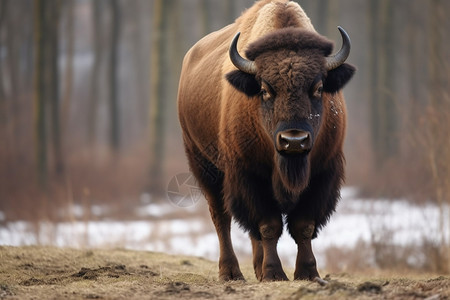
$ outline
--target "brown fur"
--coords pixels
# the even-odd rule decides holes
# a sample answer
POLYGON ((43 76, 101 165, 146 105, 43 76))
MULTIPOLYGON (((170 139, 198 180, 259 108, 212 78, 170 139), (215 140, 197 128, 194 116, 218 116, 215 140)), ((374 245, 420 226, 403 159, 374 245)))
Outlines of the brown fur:
POLYGON ((331 53, 332 45, 328 40, 316 33, 308 18, 298 4, 282 0, 264 0, 258 2, 232 24, 203 38, 185 55, 179 88, 178 101, 179 117, 189 164, 204 192, 210 207, 211 216, 217 231, 220 246, 219 275, 222 280, 243 279, 232 246, 230 235, 230 224, 232 216, 251 234, 255 272, 259 280, 286 280, 275 248, 283 227, 282 214, 286 215, 289 231, 298 245, 299 251, 294 278, 299 279, 312 279, 318 275, 310 243, 320 228, 326 224, 337 203, 344 173, 344 161, 342 150, 345 128, 345 102, 340 90, 353 74, 353 68, 345 64, 337 69, 329 72, 325 68, 325 57, 331 53), (274 146, 274 137, 277 132, 292 128, 299 128, 310 132, 315 144, 308 155, 296 156, 285 156, 278 153, 274 146), (238 49, 257 64, 258 72, 255 76, 237 71, 228 58, 228 48, 232 38, 237 32, 241 32, 238 49), (315 83, 323 81, 325 92, 320 99, 312 99, 315 83), (273 94, 270 101, 263 100, 259 93, 261 86, 267 87, 273 94))

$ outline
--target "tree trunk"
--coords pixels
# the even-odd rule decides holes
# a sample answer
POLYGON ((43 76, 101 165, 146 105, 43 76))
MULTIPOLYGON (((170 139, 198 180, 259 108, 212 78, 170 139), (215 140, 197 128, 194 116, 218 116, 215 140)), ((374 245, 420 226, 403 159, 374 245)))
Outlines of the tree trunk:
POLYGON ((320 33, 324 35, 327 35, 327 28, 328 22, 327 22, 329 10, 330 1, 328 0, 318 0, 318 18, 316 24, 317 28, 315 29, 320 33))
POLYGON ((19 95, 21 90, 19 77, 20 63, 19 49, 20 47, 20 16, 19 18, 20 7, 15 6, 13 1, 9 0, 6 4, 8 11, 5 17, 5 20, 7 28, 5 36, 6 40, 5 46, 8 58, 6 61, 6 65, 8 69, 9 85, 8 95, 10 108, 9 112, 10 116, 8 116, 9 122, 9 133, 11 137, 12 144, 12 148, 15 149, 19 148, 18 144, 19 144, 18 138, 20 135, 20 99, 19 95))
POLYGON ((446 80, 442 81, 445 76, 439 71, 442 69, 443 65, 442 43, 441 28, 442 21, 440 9, 442 9, 442 4, 440 0, 433 0, 430 2, 431 6, 431 10, 429 18, 430 22, 429 29, 429 48, 430 50, 428 67, 429 79, 428 85, 429 89, 429 103, 434 107, 438 107, 441 102, 441 89, 446 80))
MULTIPOLYGON (((4 60, 0 59, 0 106, 2 113, 0 116, 0 122, 2 122, 4 117, 1 115, 5 112, 4 109, 5 93, 3 83, 4 85, 3 76, 3 65, 2 67, 3 61, 4 60)), ((6 11, 8 7, 8 0, 0 0, 0 37, 2 36, 2 32, 4 27, 6 16, 6 11)))
POLYGON ((67 20, 65 35, 66 40, 67 44, 67 54, 66 67, 64 77, 65 81, 65 85, 62 102, 62 131, 64 135, 68 124, 71 100, 73 89, 73 76, 74 72, 73 68, 74 54, 75 39, 74 30, 74 16, 75 0, 67 0, 63 3, 67 4, 65 5, 67 20))
POLYGON ((369 29, 370 35, 369 71, 371 75, 370 82, 370 102, 371 120, 372 148, 374 152, 374 167, 378 170, 382 169, 386 161, 393 158, 397 153, 397 109, 395 101, 395 80, 394 75, 395 69, 395 56, 394 45, 395 41, 393 33, 393 5, 391 0, 372 0, 369 5, 370 9, 369 15, 371 16, 369 29))
POLYGON ((35 153, 37 168, 37 173, 38 183, 42 188, 46 186, 48 173, 47 166, 47 139, 45 122, 46 120, 46 77, 44 72, 46 67, 45 46, 47 42, 47 37, 45 33, 46 28, 45 24, 46 14, 46 9, 45 0, 34 0, 35 14, 34 18, 35 38, 35 48, 36 48, 34 72, 34 87, 35 93, 34 106, 35 114, 34 112, 35 144, 35 153))
POLYGON ((397 111, 397 106, 395 94, 395 50, 395 45, 396 41, 394 37, 394 32, 395 28, 393 22, 394 18, 393 14, 394 12, 392 0, 383 0, 381 9, 380 21, 383 35, 381 42, 382 48, 380 52, 379 74, 380 90, 380 96, 378 101, 381 101, 380 109, 381 108, 379 125, 381 129, 382 137, 382 141, 380 150, 384 159, 388 159, 395 158, 397 151, 397 122, 396 120, 398 116, 397 111))
POLYGON ((46 22, 47 26, 46 30, 46 34, 48 34, 47 60, 48 66, 48 81, 46 84, 48 93, 47 97, 49 102, 51 115, 51 133, 55 170, 57 175, 61 175, 64 171, 64 162, 62 148, 61 121, 60 117, 59 76, 58 60, 59 56, 59 43, 58 34, 60 15, 60 10, 61 4, 60 0, 53 0, 52 3, 46 3, 48 13, 46 22))
POLYGON ((109 97, 110 121, 110 146, 114 152, 118 152, 120 145, 120 124, 119 105, 118 101, 119 97, 119 83, 118 78, 119 74, 118 70, 119 62, 119 58, 120 22, 121 20, 118 0, 110 0, 110 7, 112 15, 111 25, 110 58, 109 87, 110 93, 109 97))
POLYGON ((370 127, 371 131, 372 149, 374 156, 374 163, 375 167, 380 165, 382 158, 379 152, 380 132, 378 123, 380 113, 378 97, 379 91, 378 75, 379 51, 379 28, 378 24, 379 14, 379 0, 371 0, 370 2, 368 14, 369 18, 369 52, 367 56, 369 60, 368 67, 369 81, 370 79, 369 90, 370 115, 371 123, 370 127))
POLYGON ((236 17, 236 7, 235 0, 227 0, 229 1, 224 1, 225 9, 226 22, 227 24, 230 23, 234 22, 234 21, 236 17))
POLYGON ((420 75, 421 65, 420 55, 421 49, 420 45, 416 42, 417 38, 417 31, 419 27, 417 24, 419 18, 420 12, 417 5, 417 1, 410 2, 409 0, 404 2, 409 11, 408 23, 406 28, 407 32, 407 52, 409 72, 408 78, 409 80, 409 97, 411 100, 411 105, 408 105, 409 115, 415 114, 412 110, 414 107, 413 103, 419 104, 423 102, 420 95, 421 85, 420 75))
POLYGON ((201 7, 200 5, 201 14, 200 12, 202 22, 203 36, 207 34, 211 31, 211 21, 209 11, 210 13, 210 0, 202 0, 201 3, 201 7))
POLYGON ((170 0, 155 0, 153 7, 153 17, 154 39, 152 45, 151 68, 151 82, 150 117, 150 186, 150 190, 155 193, 163 193, 163 169, 162 167, 164 160, 166 125, 164 121, 164 117, 166 113, 167 100, 167 90, 165 87, 165 82, 168 78, 167 73, 170 68, 167 43, 168 30, 168 25, 170 21, 167 17, 172 1, 170 0))
POLYGON ((47 117, 50 121, 51 127, 51 142, 56 173, 60 174, 64 169, 61 144, 59 105, 58 46, 58 35, 59 21, 60 1, 56 0, 50 3, 44 0, 35 0, 35 42, 36 50, 34 79, 35 85, 35 140, 36 156, 38 175, 38 181, 42 187, 46 187, 47 183, 48 171, 47 131, 46 125, 47 117), (51 115, 47 116, 47 107, 51 115))
POLYGON ((97 115, 99 99, 100 96, 98 91, 100 87, 99 82, 101 64, 103 56, 103 35, 101 18, 102 14, 101 13, 103 9, 103 1, 101 0, 91 1, 92 9, 93 33, 92 42, 94 49, 94 54, 92 70, 89 91, 89 107, 87 115, 88 118, 87 123, 88 124, 87 129, 88 142, 90 146, 92 146, 96 137, 97 125, 97 115))
POLYGON ((436 200, 440 209, 438 224, 441 235, 439 243, 440 244, 439 255, 435 264, 438 272, 449 272, 450 268, 450 245, 447 244, 447 239, 445 227, 446 211, 446 204, 448 205, 450 190, 450 185, 449 181, 450 173, 450 143, 447 135, 450 122, 450 98, 447 88, 449 76, 445 69, 449 68, 445 64, 443 49, 443 30, 441 26, 444 22, 444 5, 442 0, 432 0, 429 19, 429 41, 430 57, 428 67, 429 71, 429 108, 434 112, 428 123, 428 130, 431 136, 427 149, 429 160, 429 167, 431 171, 433 181, 436 200), (445 260, 448 264, 442 264, 445 260))
POLYGON ((144 26, 143 23, 143 19, 147 16, 143 16, 144 8, 145 7, 142 1, 133 1, 128 4, 132 14, 135 18, 136 28, 133 33, 133 44, 132 48, 133 54, 133 65, 135 72, 134 82, 136 91, 137 103, 137 114, 139 131, 146 126, 148 118, 147 106, 146 103, 148 100, 145 89, 148 87, 148 80, 145 68, 142 67, 142 62, 147 60, 144 54, 149 55, 143 49, 142 36, 144 34, 142 30, 144 26))
MULTIPOLYGON (((13 153, 18 149, 14 146, 16 137, 14 133, 13 120, 12 122, 11 112, 9 101, 7 101, 7 93, 4 84, 4 65, 8 67, 8 63, 4 59, 0 59, 0 134, 4 133, 3 138, 1 155, 5 156, 0 158, 3 159, 4 164, 3 168, 9 172, 14 166, 14 162, 7 158, 9 154, 13 153)), ((7 21, 8 11, 11 6, 8 0, 0 1, 0 44, 5 44, 5 41, 3 33, 9 30, 9 25, 7 21)))

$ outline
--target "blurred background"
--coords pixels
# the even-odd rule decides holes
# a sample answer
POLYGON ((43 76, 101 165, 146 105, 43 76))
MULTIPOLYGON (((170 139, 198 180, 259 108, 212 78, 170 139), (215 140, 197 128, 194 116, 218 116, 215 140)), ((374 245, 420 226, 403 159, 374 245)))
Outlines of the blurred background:
MULTIPOLYGON (((0 244, 47 244, 76 247, 109 245, 199 255, 217 260, 217 250, 206 249, 202 252, 190 252, 177 245, 186 244, 185 235, 190 235, 193 248, 217 243, 204 201, 190 176, 185 156, 177 117, 176 100, 179 75, 184 54, 201 37, 230 23, 255 1, 247 0, 0 0, 0 244), (178 234, 178 240, 166 240, 170 234, 178 234), (186 218, 195 222, 182 223, 186 218)), ((450 10, 450 2, 442 0, 369 0, 303 0, 298 2, 310 18, 317 31, 335 41, 336 48, 340 47, 339 25, 346 29, 352 40, 352 51, 348 60, 359 69, 345 90, 348 109, 348 127, 345 148, 347 164, 347 184, 340 215, 360 213, 351 228, 368 226, 368 230, 347 243, 339 244, 341 231, 329 223, 331 244, 323 245, 324 268, 340 270, 370 268, 416 269, 448 273, 450 268, 450 208, 450 20, 446 15, 450 10), (405 228, 417 235, 399 237, 395 234, 405 228), (380 221, 374 214, 391 216, 380 221), (355 262, 355 253, 363 253, 361 259, 355 262), (346 195, 352 205, 345 206, 346 195)), ((242 248, 243 257, 250 246, 245 244, 242 248)))

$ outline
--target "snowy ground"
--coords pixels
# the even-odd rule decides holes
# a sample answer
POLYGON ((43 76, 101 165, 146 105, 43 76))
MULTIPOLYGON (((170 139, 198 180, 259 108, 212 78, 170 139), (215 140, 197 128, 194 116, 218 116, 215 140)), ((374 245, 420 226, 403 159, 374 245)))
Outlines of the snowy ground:
MULTIPOLYGON (((195 212, 200 209, 206 210, 205 201, 199 201, 189 208, 176 206, 169 201, 163 204, 153 204, 144 196, 145 204, 136 211, 137 221, 78 221, 54 224, 46 222, 41 222, 37 224, 20 221, 7 223, 0 227, 0 245, 50 245, 81 248, 88 247, 115 247, 199 256, 214 260, 218 260, 218 242, 210 218, 199 217, 195 212), (175 212, 185 217, 181 218, 164 218, 175 212)), ((320 269, 325 267, 325 252, 331 247, 350 249, 362 241, 369 244, 377 239, 389 239, 388 243, 400 246, 409 246, 420 245, 424 240, 438 244, 443 235, 448 242, 450 226, 450 207, 444 207, 444 224, 440 224, 441 217, 439 208, 433 205, 417 206, 401 200, 392 201, 384 200, 356 199, 355 189, 345 188, 342 192, 342 200, 328 225, 312 243, 320 269), (444 228, 443 234, 440 228, 444 228)), ((247 235, 233 223, 232 234, 235 249, 240 259, 247 259, 251 254, 251 246, 247 235)), ((293 267, 296 255, 296 246, 291 237, 285 232, 281 237, 278 248, 283 263, 293 267)), ((101 214, 101 208, 96 206, 94 214, 101 214)), ((4 218, 4 214, 0 212, 0 222, 4 218)), ((80 208, 74 208, 75 216, 80 208)))

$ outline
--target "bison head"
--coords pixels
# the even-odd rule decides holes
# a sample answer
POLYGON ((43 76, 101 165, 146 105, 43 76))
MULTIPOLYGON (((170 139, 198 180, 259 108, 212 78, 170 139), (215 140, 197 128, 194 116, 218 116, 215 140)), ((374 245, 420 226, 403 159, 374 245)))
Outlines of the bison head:
POLYGON ((314 144, 323 122, 328 122, 322 117, 323 101, 323 92, 330 93, 336 93, 345 85, 352 76, 354 71, 353 67, 344 63, 350 52, 350 41, 346 32, 339 27, 343 40, 343 46, 337 54, 330 56, 333 46, 330 41, 316 33, 296 28, 289 28, 281 29, 269 34, 250 44, 246 52, 247 59, 243 58, 237 51, 238 33, 232 41, 229 54, 232 62, 238 69, 227 74, 226 78, 235 88, 252 98, 252 101, 260 101, 260 111, 261 121, 266 131, 273 141, 275 157, 274 174, 273 180, 275 184, 281 185, 288 194, 297 196, 305 189, 309 182, 310 166, 309 154, 314 148, 314 144))

